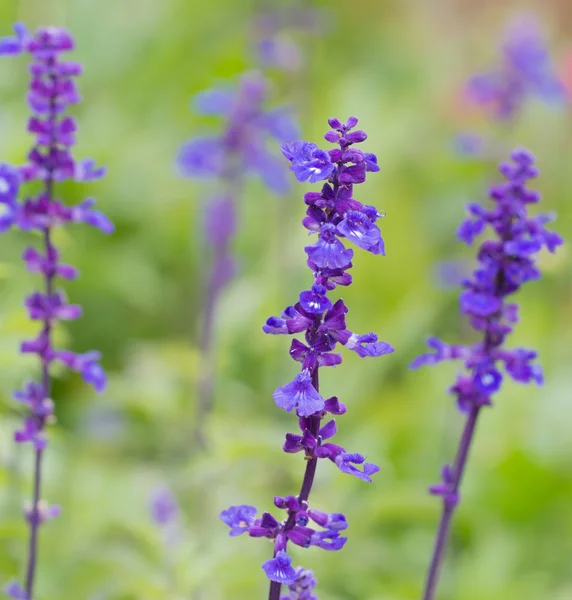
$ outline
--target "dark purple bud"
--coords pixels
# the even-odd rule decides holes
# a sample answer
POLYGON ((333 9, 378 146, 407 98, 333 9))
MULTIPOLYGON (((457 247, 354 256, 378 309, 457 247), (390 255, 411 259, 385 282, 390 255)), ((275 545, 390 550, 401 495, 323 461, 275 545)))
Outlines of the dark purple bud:
POLYGON ((367 139, 367 135, 364 131, 360 130, 358 130, 346 134, 345 137, 348 142, 353 143, 360 143, 366 140, 367 139))

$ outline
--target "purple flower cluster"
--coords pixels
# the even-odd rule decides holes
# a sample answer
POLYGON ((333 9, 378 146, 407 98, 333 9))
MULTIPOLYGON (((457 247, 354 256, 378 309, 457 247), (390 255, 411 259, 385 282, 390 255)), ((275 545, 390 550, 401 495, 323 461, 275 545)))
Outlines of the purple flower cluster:
POLYGON ((348 272, 352 265, 353 250, 343 245, 348 242, 374 254, 384 254, 383 240, 376 222, 382 215, 375 207, 367 206, 352 198, 354 185, 365 182, 366 173, 379 171, 376 156, 353 147, 366 140, 366 134, 362 130, 353 131, 359 120, 351 116, 344 125, 336 119, 329 119, 330 129, 324 138, 339 147, 325 151, 310 142, 296 142, 284 145, 282 151, 292 164, 291 169, 299 181, 325 181, 321 191, 307 193, 304 198, 307 208, 303 224, 310 232, 319 234, 315 243, 306 247, 307 263, 313 274, 312 289, 302 291, 296 304, 286 308, 281 316, 269 318, 263 329, 269 334, 289 334, 304 333, 304 342, 294 338, 290 348, 290 356, 301 365, 301 370, 294 380, 274 391, 274 400, 279 408, 297 412, 300 434, 287 433, 283 448, 286 453, 304 452, 306 470, 300 493, 297 497, 275 498, 275 506, 286 511, 286 517, 281 523, 265 512, 259 521, 255 519, 256 511, 252 506, 231 507, 220 516, 231 528, 231 536, 247 531, 254 537, 267 537, 274 540, 274 557, 262 566, 271 582, 270 600, 279 600, 280 586, 295 584, 296 574, 286 550, 288 541, 303 547, 316 546, 329 550, 339 550, 347 540, 339 534, 348 526, 342 514, 327 514, 309 508, 308 499, 312 487, 318 459, 328 458, 343 472, 367 481, 379 470, 378 466, 367 462, 362 454, 348 452, 341 446, 328 442, 337 432, 335 419, 321 425, 327 414, 340 415, 346 413, 346 407, 335 396, 324 400, 319 391, 318 371, 320 367, 337 366, 343 359, 335 350, 338 342, 362 357, 374 357, 393 352, 393 348, 372 333, 359 336, 346 328, 347 307, 340 298, 333 304, 327 294, 339 285, 348 286, 353 280, 348 272), (322 532, 309 525, 310 521, 322 528, 322 532))
POLYGON ((282 162, 267 149, 266 143, 269 138, 282 143, 293 141, 298 135, 297 125, 284 107, 265 111, 264 107, 268 94, 268 83, 265 78, 255 73, 243 75, 238 89, 227 87, 215 88, 201 92, 195 97, 194 106, 197 113, 205 115, 217 115, 226 119, 222 134, 195 138, 182 145, 177 161, 181 174, 193 178, 221 178, 234 184, 245 175, 255 175, 261 178, 268 188, 278 193, 286 193, 289 187, 282 162))
POLYGON ((528 217, 528 205, 539 202, 540 194, 527 188, 527 181, 537 176, 538 172, 534 165, 534 158, 526 149, 512 152, 512 163, 503 163, 499 169, 507 181, 491 188, 490 196, 495 204, 490 209, 475 203, 468 205, 469 217, 461 224, 457 236, 469 245, 489 227, 495 236, 482 242, 477 253, 479 264, 472 276, 462 281, 463 290, 460 296, 461 311, 469 317, 472 328, 481 334, 482 340, 470 345, 450 345, 436 338, 430 338, 428 342, 431 352, 418 357, 412 364, 412 369, 446 360, 462 360, 465 368, 449 391, 455 396, 459 410, 468 416, 454 464, 443 467, 441 483, 431 487, 429 492, 443 499, 443 512, 424 598, 429 600, 433 598, 439 568, 445 546, 452 513, 459 500, 459 487, 473 437, 477 417, 481 407, 491 405, 491 397, 500 390, 503 380, 503 369, 515 382, 543 384, 542 370, 534 361, 538 355, 535 351, 523 348, 509 349, 504 347, 505 341, 518 321, 518 306, 506 299, 519 290, 523 283, 540 278, 540 273, 536 265, 536 254, 544 248, 553 253, 562 242, 561 236, 544 228, 554 217, 543 215, 528 217))
POLYGON ((103 214, 93 208, 94 199, 87 199, 75 206, 67 206, 55 196, 55 182, 71 180, 82 182, 103 177, 104 169, 95 167, 92 160, 75 161, 71 153, 77 127, 75 120, 63 114, 68 107, 81 101, 73 79, 83 70, 78 63, 61 60, 60 54, 74 49, 74 41, 66 30, 58 28, 41 28, 31 35, 21 23, 14 28, 17 35, 0 39, 0 55, 14 55, 27 52, 34 58, 30 66, 31 80, 27 100, 33 114, 28 123, 28 131, 35 136, 35 143, 28 156, 28 162, 19 168, 0 164, 0 204, 3 210, 0 220, 0 231, 4 232, 12 227, 39 232, 43 242, 41 250, 30 246, 23 252, 23 259, 28 271, 42 275, 45 289, 31 293, 24 303, 31 319, 41 322, 41 330, 36 338, 22 342, 21 353, 38 355, 41 368, 40 382, 28 382, 21 391, 15 392, 14 397, 29 409, 23 427, 14 434, 18 443, 31 442, 36 452, 34 503, 27 516, 31 529, 31 545, 25 591, 17 584, 11 584, 9 594, 15 598, 31 598, 35 567, 37 530, 43 520, 57 515, 59 508, 42 506, 39 496, 41 456, 46 445, 45 425, 53 418, 54 404, 50 398, 51 390, 50 370, 53 363, 59 363, 77 372, 100 393, 106 385, 106 376, 99 363, 100 353, 95 351, 80 354, 54 348, 52 342, 53 329, 59 321, 78 319, 81 315, 81 307, 69 303, 64 292, 55 288, 56 277, 70 281, 78 276, 77 269, 60 261, 60 254, 52 240, 53 228, 70 223, 85 223, 108 233, 113 232, 113 225, 103 214), (30 181, 40 182, 41 190, 35 195, 18 201, 20 185, 30 181))
POLYGON ((498 68, 491 72, 474 76, 467 84, 467 94, 472 101, 490 107, 498 119, 512 119, 528 97, 536 97, 549 102, 562 102, 564 98, 564 87, 558 79, 551 65, 550 56, 535 20, 530 17, 513 22, 508 29, 505 43, 503 47, 503 59, 498 68))

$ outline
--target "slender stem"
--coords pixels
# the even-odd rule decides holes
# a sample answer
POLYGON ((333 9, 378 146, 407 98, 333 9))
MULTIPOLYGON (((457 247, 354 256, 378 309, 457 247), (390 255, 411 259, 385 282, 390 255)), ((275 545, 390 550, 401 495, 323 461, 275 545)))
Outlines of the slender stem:
POLYGON ((213 339, 214 317, 218 303, 218 299, 221 288, 219 278, 221 269, 224 269, 224 261, 228 253, 228 243, 216 246, 212 263, 210 268, 209 279, 205 301, 205 307, 201 335, 201 372, 199 376, 198 395, 198 403, 196 417, 195 439, 198 446, 204 449, 207 443, 204 435, 205 419, 212 409, 213 404, 214 372, 213 339))
MULTIPOLYGON (((214 382, 215 378, 214 361, 214 322, 221 292, 227 282, 221 278, 225 268, 225 262, 230 258, 230 250, 234 232, 230 236, 216 243, 209 269, 207 291, 204 301, 204 311, 200 336, 201 370, 198 384, 196 418, 194 436, 196 444, 199 448, 205 449, 207 444, 205 432, 206 418, 212 410, 213 406, 214 382)), ((231 199, 233 206, 233 214, 236 210, 236 203, 242 192, 240 163, 232 150, 228 150, 226 156, 227 168, 221 177, 224 183, 224 194, 231 199)))
MULTIPOLYGON (((438 580, 440 569, 444 556, 455 506, 444 498, 443 501, 443 508, 430 565, 427 577, 423 596, 423 600, 433 600, 438 580)), ((452 489, 453 493, 457 495, 463 475, 474 434, 478 415, 480 410, 480 406, 473 406, 468 416, 460 442, 455 461, 453 473, 454 477, 452 489)))
POLYGON ((38 507, 40 499, 41 485, 41 478, 42 450, 36 450, 35 455, 34 487, 33 496, 33 505, 30 517, 30 530, 28 554, 28 560, 26 580, 26 590, 27 598, 31 600, 33 588, 38 553, 37 548, 39 525, 39 514, 38 507))
MULTIPOLYGON (((29 517, 30 529, 28 552, 28 560, 26 574, 26 595, 28 600, 32 600, 32 596, 38 558, 38 541, 39 527, 41 523, 41 516, 39 506, 41 495, 41 474, 43 450, 36 448, 35 452, 34 475, 33 502, 29 517)), ((50 358, 45 355, 40 355, 41 363, 41 377, 44 398, 49 398, 51 394, 51 382, 49 370, 50 358)), ((49 203, 53 198, 54 179, 52 167, 48 167, 44 191, 49 203)), ((46 226, 43 233, 44 249, 46 260, 52 251, 50 226, 46 226)), ((48 298, 53 294, 53 281, 55 274, 49 270, 45 275, 45 293, 48 298)), ((49 341, 52 328, 52 323, 48 315, 43 322, 43 333, 49 341)), ((51 96, 50 103, 49 121, 53 124, 56 119, 55 96, 51 96)), ((52 137, 49 147, 49 153, 56 145, 56 139, 52 137)), ((45 418, 37 416, 35 418, 40 420, 40 428, 45 427, 45 418)), ((51 76, 52 84, 56 84, 56 76, 51 76)))
POLYGON ((270 586, 268 600, 280 600, 281 588, 281 583, 271 581, 270 586))
MULTIPOLYGON (((308 500, 314 481, 318 459, 313 458, 307 461, 307 462, 299 496, 298 499, 300 503, 308 500)), ((281 587, 281 583, 271 581, 269 591, 268 600, 280 600, 281 587)), ((321 417, 315 415, 311 417, 310 433, 317 439, 320 427, 321 417)), ((319 392, 319 382, 318 367, 316 367, 312 376, 312 383, 315 389, 319 392)), ((295 513, 291 513, 286 523, 284 530, 285 532, 292 528, 295 524, 295 513)))
MULTIPOLYGON (((26 583, 26 590, 27 598, 31 600, 35 576, 38 553, 38 536, 41 519, 39 507, 41 495, 41 473, 43 449, 35 449, 33 501, 29 519, 30 523, 30 529, 26 583)), ((42 386, 45 398, 49 398, 51 391, 51 384, 48 359, 42 356, 42 386)), ((48 227, 44 231, 44 242, 46 257, 51 249, 50 231, 48 227)), ((48 298, 53 292, 53 275, 47 274, 45 291, 48 298)), ((53 184, 51 172, 46 182, 46 193, 51 200, 53 184)), ((50 319, 46 317, 43 328, 43 332, 49 338, 52 327, 50 319)), ((45 426, 45 419, 41 417, 35 417, 41 420, 41 427, 45 426)))

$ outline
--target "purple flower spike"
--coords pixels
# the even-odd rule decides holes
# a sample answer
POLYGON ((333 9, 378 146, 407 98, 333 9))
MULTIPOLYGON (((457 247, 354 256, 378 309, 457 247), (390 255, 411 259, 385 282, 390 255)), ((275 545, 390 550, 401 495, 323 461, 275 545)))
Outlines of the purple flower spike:
POLYGON ((268 578, 272 581, 282 584, 290 585, 295 582, 297 575, 296 571, 291 565, 291 559, 285 551, 281 550, 276 555, 276 557, 265 562, 262 566, 268 578))
POLYGON ((542 369, 532 362, 538 357, 536 352, 519 348, 510 351, 503 346, 518 319, 517 305, 506 300, 526 282, 541 277, 536 265, 536 255, 543 247, 552 252, 563 242, 561 237, 543 227, 553 219, 544 216, 528 217, 528 206, 539 201, 538 195, 526 187, 528 180, 537 176, 533 154, 524 150, 517 150, 511 154, 512 163, 504 163, 500 169, 507 181, 490 189, 490 196, 495 206, 489 209, 474 202, 468 206, 469 217, 461 226, 458 233, 460 239, 470 245, 488 227, 493 238, 483 241, 477 251, 478 264, 472 275, 461 282, 460 309, 469 319, 471 326, 480 334, 481 340, 471 345, 449 345, 436 338, 429 338, 428 345, 432 351, 419 357, 411 364, 411 368, 435 364, 444 360, 463 360, 465 368, 449 391, 455 397, 458 409, 467 416, 453 468, 449 464, 443 468, 441 482, 429 488, 430 493, 442 497, 443 509, 423 598, 433 600, 443 557, 453 512, 460 499, 459 487, 464 472, 478 417, 483 406, 492 406, 492 396, 501 390, 503 379, 501 367, 517 382, 543 384, 542 369))
MULTIPOLYGON (((365 206, 353 197, 354 185, 364 182, 367 172, 378 172, 377 159, 372 153, 365 153, 354 147, 368 138, 363 131, 351 131, 358 121, 354 116, 344 123, 336 119, 329 119, 330 130, 324 138, 338 146, 327 151, 310 142, 302 141, 284 144, 282 151, 298 181, 324 181, 321 191, 305 193, 306 216, 302 221, 303 226, 318 237, 314 243, 305 247, 307 262, 313 277, 311 289, 302 291, 296 304, 287 307, 281 315, 268 318, 262 330, 269 334, 304 334, 303 339, 292 339, 289 350, 290 357, 301 365, 301 370, 293 381, 275 390, 273 397, 278 407, 289 412, 297 411, 299 432, 286 434, 282 450, 289 455, 304 455, 306 468, 299 496, 274 497, 275 506, 287 513, 282 521, 267 517, 257 519, 249 529, 250 537, 264 537, 274 540, 275 558, 265 563, 264 568, 271 579, 269 600, 279 600, 284 577, 276 574, 281 556, 289 577, 294 573, 286 553, 288 542, 304 548, 314 546, 329 551, 340 550, 348 540, 339 533, 347 528, 345 516, 339 513, 328 514, 311 507, 309 501, 318 461, 326 459, 336 464, 340 470, 367 481, 380 469, 375 464, 365 462, 363 455, 349 453, 341 446, 330 441, 337 435, 337 423, 327 415, 343 415, 347 409, 336 396, 324 400, 319 391, 319 370, 339 365, 343 359, 336 349, 339 343, 361 356, 376 357, 393 352, 393 347, 385 342, 379 342, 376 334, 356 335, 346 327, 347 306, 341 298, 334 301, 329 297, 337 287, 350 285, 354 250, 345 247, 345 239, 374 254, 383 254, 384 246, 376 221, 384 214, 372 206, 365 206)), ((281 598, 312 600, 315 581, 309 577, 299 575, 290 585, 290 595, 281 598)))
POLYGON ((31 320, 40 322, 42 328, 33 339, 22 341, 21 353, 37 355, 39 363, 38 381, 28 383, 23 390, 14 394, 15 399, 27 408, 23 424, 13 435, 16 443, 31 443, 35 453, 33 505, 23 513, 30 529, 30 539, 25 589, 16 583, 9 584, 5 591, 11 598, 30 599, 36 596, 33 592, 37 560, 38 530, 44 522, 59 515, 60 506, 46 505, 40 498, 42 456, 48 444, 46 425, 55 420, 51 373, 52 363, 57 360, 77 372, 99 392, 104 390, 106 378, 100 363, 98 351, 81 354, 54 348, 53 331, 58 322, 77 319, 83 314, 80 306, 68 303, 65 293, 58 289, 57 278, 74 279, 79 274, 75 268, 60 261, 60 254, 54 244, 54 229, 72 223, 85 223, 110 234, 115 227, 102 212, 93 209, 94 200, 89 198, 77 205, 69 206, 56 197, 57 184, 62 181, 89 181, 102 177, 106 170, 96 167, 92 159, 77 161, 71 151, 76 141, 77 126, 75 118, 65 115, 67 109, 81 100, 74 80, 82 71, 80 64, 61 59, 61 53, 74 49, 74 39, 65 29, 54 27, 41 28, 31 35, 22 24, 15 24, 15 35, 0 40, 0 55, 30 54, 32 59, 29 70, 31 77, 27 100, 33 113, 26 127, 36 140, 27 157, 27 162, 17 167, 0 164, 0 234, 15 226, 23 231, 36 230, 42 247, 27 247, 22 257, 28 271, 41 275, 43 287, 27 297, 24 303, 31 320), (20 195, 20 186, 35 181, 34 195, 20 195))

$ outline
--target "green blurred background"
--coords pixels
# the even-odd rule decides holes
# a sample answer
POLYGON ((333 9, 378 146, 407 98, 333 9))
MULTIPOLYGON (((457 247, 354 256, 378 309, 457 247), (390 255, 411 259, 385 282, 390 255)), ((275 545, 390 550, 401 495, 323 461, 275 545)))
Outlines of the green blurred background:
MULTIPOLYGON (((111 380, 106 393, 97 397, 77 376, 61 373, 54 390, 58 419, 46 457, 44 498, 63 507, 63 515, 42 528, 37 600, 208 600, 265 598, 268 584, 259 565, 271 555, 270 542, 230 537, 216 515, 230 504, 247 503, 270 511, 273 496, 297 492, 303 469, 303 457, 282 454, 283 433, 296 427, 294 418, 274 407, 272 391, 292 378, 298 367, 288 358, 289 339, 263 335, 261 324, 295 299, 310 279, 304 264, 303 194, 309 187, 295 182, 290 196, 278 200, 256 182, 249 183, 240 206, 240 228, 235 245, 241 272, 223 293, 216 320, 216 408, 206 424, 207 452, 195 451, 192 436, 200 355, 197 346, 206 267, 201 228, 202 203, 210 186, 179 178, 173 164, 179 144, 214 123, 189 111, 189 96, 252 67, 253 19, 264 8, 289 5, 277 2, 166 0, 3 0, 0 6, 0 35, 8 35, 13 22, 66 25, 78 38, 77 58, 86 66, 79 85, 85 100, 75 111, 81 123, 76 157, 90 156, 109 167, 108 178, 87 186, 69 184, 59 189, 70 203, 92 193, 118 227, 112 238, 83 227, 57 233, 65 260, 80 267, 83 277, 67 286, 71 300, 84 305, 84 318, 59 332, 59 342, 79 351, 100 348, 111 380), (163 531, 149 518, 148 497, 161 484, 172 488, 183 511, 172 531, 163 531)), ((358 332, 374 331, 397 348, 395 354, 372 361, 346 352, 342 366, 323 375, 322 392, 345 401, 350 411, 339 420, 338 442, 383 467, 371 485, 340 474, 331 464, 320 464, 312 499, 314 507, 347 514, 349 542, 341 553, 293 548, 294 561, 316 571, 320 600, 417 600, 433 541, 440 504, 425 492, 455 449, 462 421, 446 391, 456 372, 452 364, 410 373, 407 368, 431 333, 459 342, 467 333, 458 314, 456 289, 438 284, 434 270, 440 261, 470 258, 472 251, 455 240, 465 201, 482 199, 496 175, 493 161, 455 155, 453 138, 468 129, 496 140, 501 151, 523 144, 538 155, 545 212, 558 211, 555 228, 569 240, 572 234, 571 110, 529 102, 512 127, 500 126, 462 102, 460 90, 467 77, 494 64, 505 27, 519 8, 535 10, 561 73, 571 73, 572 6, 566 1, 509 2, 456 0, 322 1, 327 26, 318 34, 292 33, 306 59, 300 71, 270 71, 275 103, 292 102, 298 110, 304 139, 320 142, 330 116, 358 115, 382 168, 360 188, 356 198, 388 212, 381 224, 388 254, 385 258, 357 252, 353 287, 341 290, 350 310, 347 326, 358 332)), ((544 388, 506 386, 493 409, 483 413, 466 478, 439 597, 445 600, 568 600, 572 599, 572 372, 570 367, 572 296, 567 246, 555 256, 542 255, 543 281, 530 284, 521 292, 522 318, 511 343, 539 349, 546 376, 544 388)), ((31 449, 13 444, 11 435, 22 417, 10 394, 37 370, 34 360, 18 355, 19 340, 35 332, 20 303, 37 282, 24 272, 19 257, 30 236, 12 233, 0 237, 0 583, 22 574, 27 532, 20 510, 31 495, 31 449)), ((20 164, 32 140, 25 132, 26 58, 0 61, 0 159, 20 164)))

